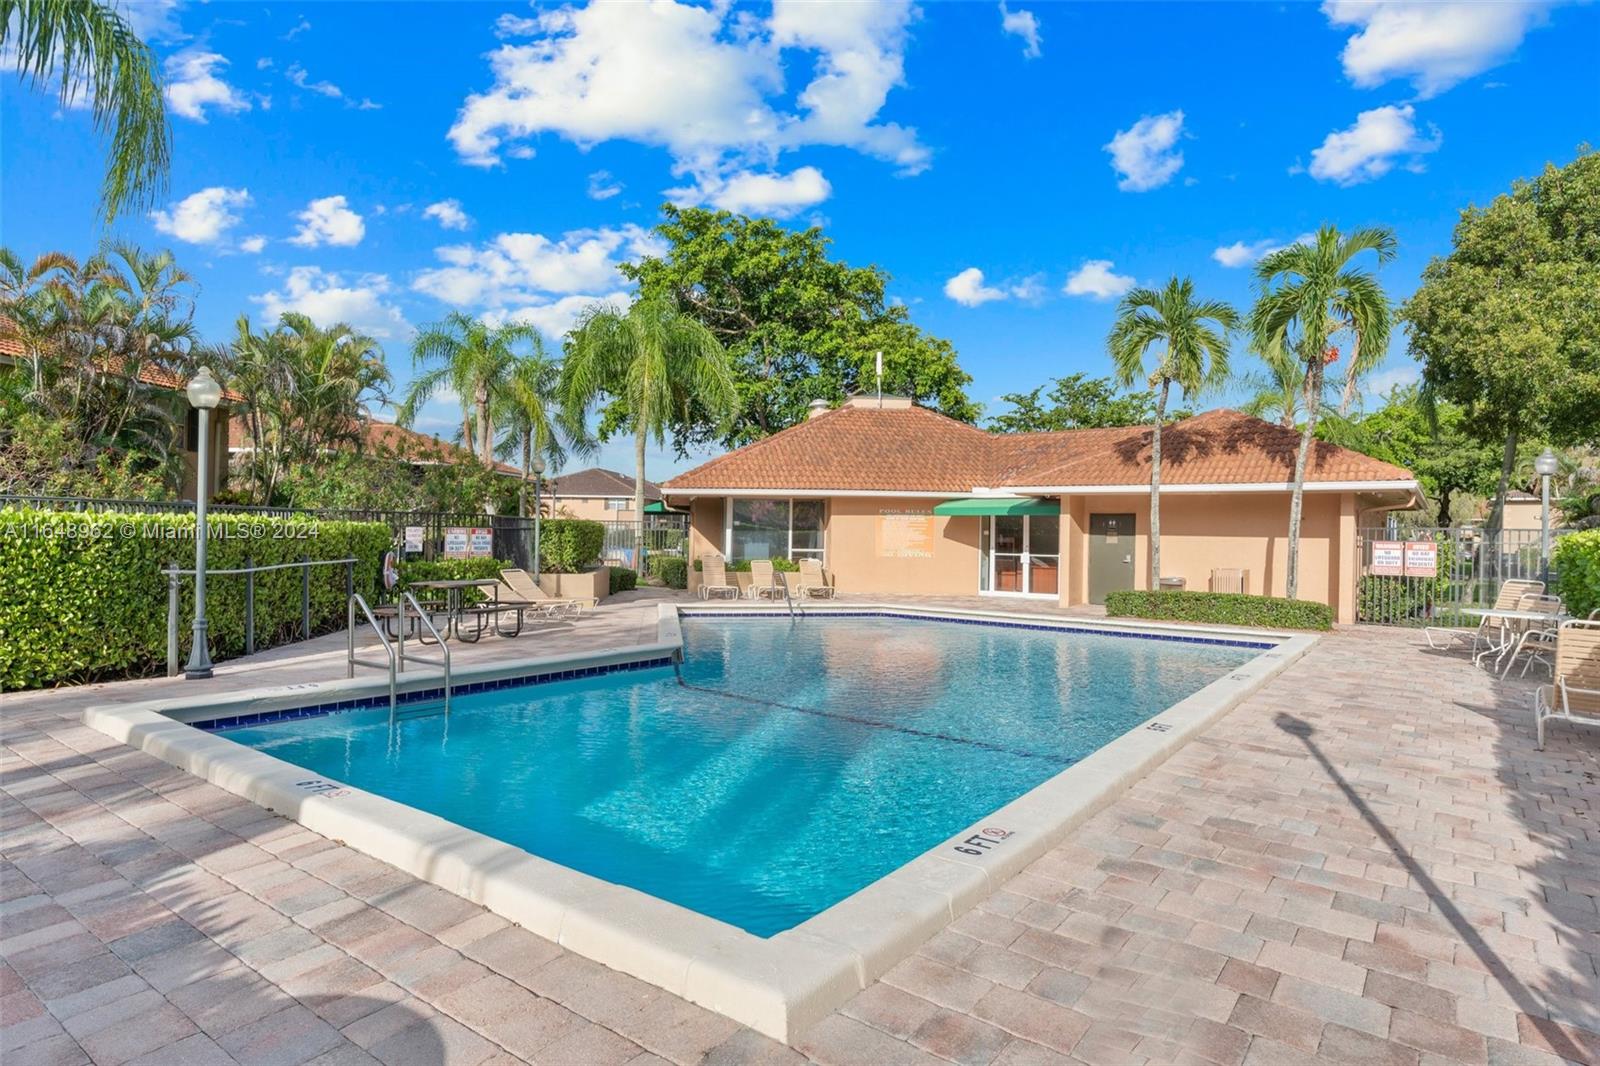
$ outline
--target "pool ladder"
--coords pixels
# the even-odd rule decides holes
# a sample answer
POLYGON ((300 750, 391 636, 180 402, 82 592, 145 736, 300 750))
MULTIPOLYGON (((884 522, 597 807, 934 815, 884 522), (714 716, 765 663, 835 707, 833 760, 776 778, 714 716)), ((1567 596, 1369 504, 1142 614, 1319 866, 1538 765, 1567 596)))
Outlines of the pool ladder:
POLYGON ((389 708, 392 719, 396 709, 398 674, 403 673, 407 661, 442 667, 444 682, 444 714, 449 716, 452 681, 450 650, 427 614, 409 591, 404 591, 396 603, 396 641, 391 642, 363 596, 358 593, 351 593, 348 603, 347 634, 347 678, 353 678, 356 665, 388 670, 389 683, 389 708), (406 619, 408 603, 415 612, 418 620, 434 638, 441 652, 441 658, 434 658, 405 650, 406 619), (382 662, 357 657, 355 635, 358 606, 380 642, 387 658, 382 662))

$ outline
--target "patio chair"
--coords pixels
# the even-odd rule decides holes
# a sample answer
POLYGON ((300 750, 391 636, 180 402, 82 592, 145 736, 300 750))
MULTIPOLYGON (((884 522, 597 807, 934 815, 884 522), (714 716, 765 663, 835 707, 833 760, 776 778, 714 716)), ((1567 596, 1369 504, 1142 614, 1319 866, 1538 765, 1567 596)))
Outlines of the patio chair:
POLYGON ((1564 623, 1557 631, 1553 661, 1553 678, 1551 684, 1541 686, 1535 691, 1534 707, 1538 748, 1543 749, 1547 722, 1554 720, 1568 721, 1574 724, 1600 727, 1600 621, 1575 620, 1564 623))
POLYGON ((546 609, 550 617, 576 617, 580 615, 585 605, 592 607, 598 602, 594 599, 555 598, 546 594, 528 572, 519 568, 503 568, 500 572, 500 581, 520 599, 546 609))
POLYGON ((725 559, 720 555, 712 553, 700 556, 701 570, 701 578, 698 590, 699 597, 703 599, 718 597, 738 598, 740 594, 738 587, 727 579, 725 559))
MULTIPOLYGON (((1511 610, 1516 608, 1523 596, 1543 594, 1545 586, 1542 581, 1518 579, 1511 579, 1502 583, 1492 607, 1497 610, 1511 610)), ((1424 634, 1430 647, 1436 650, 1445 650, 1451 648, 1457 640, 1465 638, 1469 631, 1463 628, 1449 627, 1424 627, 1424 634), (1438 635, 1442 643, 1436 643, 1435 635, 1438 635)), ((1470 631, 1473 637, 1471 649, 1475 655, 1480 642, 1487 637, 1491 629, 1503 628, 1503 621, 1486 617, 1481 619, 1476 629, 1470 631)))
POLYGON ((770 559, 751 560, 751 582, 749 594, 752 599, 767 597, 776 599, 778 595, 774 565, 770 559))
POLYGON ((827 580, 820 560, 813 558, 803 558, 799 563, 799 572, 798 591, 800 598, 834 598, 836 590, 827 580))
POLYGON ((1521 598, 1517 609, 1536 613, 1546 616, 1538 620, 1517 621, 1512 628, 1518 634, 1510 650, 1502 676, 1508 676, 1519 656, 1529 653, 1520 676, 1524 676, 1534 661, 1548 662, 1541 653, 1541 649, 1547 650, 1553 647, 1563 612, 1563 604, 1559 596, 1527 595, 1521 598))

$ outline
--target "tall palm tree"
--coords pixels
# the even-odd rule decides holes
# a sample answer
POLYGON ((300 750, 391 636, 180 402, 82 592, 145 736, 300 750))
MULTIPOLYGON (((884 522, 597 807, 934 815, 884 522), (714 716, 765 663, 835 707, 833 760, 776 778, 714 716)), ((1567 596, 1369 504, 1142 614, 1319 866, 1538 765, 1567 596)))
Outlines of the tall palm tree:
POLYGON ((1306 416, 1296 457, 1290 511, 1286 591, 1289 598, 1297 597, 1300 530, 1306 465, 1321 406, 1327 367, 1340 353, 1331 343, 1341 335, 1347 336, 1352 349, 1346 372, 1351 382, 1382 358, 1387 349, 1391 325, 1391 308, 1385 293, 1371 272, 1350 265, 1357 256, 1372 251, 1381 265, 1394 257, 1396 245, 1394 234, 1386 228, 1365 228, 1343 236, 1334 226, 1323 225, 1312 242, 1293 245, 1268 254, 1256 265, 1256 278, 1262 290, 1249 318, 1253 344, 1261 352, 1277 346, 1292 354, 1305 368, 1303 392, 1306 416))
POLYGON ((538 334, 532 326, 514 322, 495 327, 459 311, 450 313, 443 321, 423 327, 413 341, 412 352, 415 367, 433 365, 410 383, 398 413, 400 424, 410 426, 422 404, 442 388, 448 387, 460 396, 463 404, 463 444, 486 465, 493 465, 496 433, 492 400, 496 394, 502 392, 517 357, 517 346, 537 342, 538 334))
POLYGON ((604 395, 622 404, 635 436, 635 477, 634 510, 639 544, 643 541, 646 442, 652 437, 661 445, 670 422, 696 409, 726 427, 738 412, 738 395, 729 357, 712 333, 698 320, 677 310, 669 300, 644 296, 623 312, 607 304, 592 304, 569 335, 562 370, 560 392, 567 422, 581 425, 588 411, 604 395))
POLYGON ((500 458, 509 460, 520 456, 519 515, 528 516, 528 495, 534 456, 542 457, 549 470, 558 470, 566 460, 568 448, 586 454, 593 449, 580 426, 573 427, 566 420, 560 402, 560 366, 546 355, 542 340, 536 333, 530 354, 516 357, 500 392, 491 399, 495 422, 505 426, 508 432, 499 449, 500 458))
POLYGON ((34 84, 59 81, 62 106, 85 97, 97 132, 111 136, 100 200, 104 219, 108 223, 127 210, 147 206, 165 190, 170 159, 170 136, 162 84, 154 54, 110 4, 87 0, 0 0, 0 53, 13 53, 17 71, 34 84))
POLYGON ((1160 589, 1160 513, 1161 435, 1171 387, 1176 384, 1187 398, 1227 378, 1229 332, 1238 326, 1239 314, 1227 303, 1215 300, 1195 301, 1192 279, 1172 277, 1163 290, 1133 289, 1122 298, 1108 343, 1119 385, 1127 388, 1142 378, 1157 394, 1151 446, 1150 588, 1160 589), (1147 377, 1144 369, 1147 352, 1157 344, 1162 349, 1147 377))

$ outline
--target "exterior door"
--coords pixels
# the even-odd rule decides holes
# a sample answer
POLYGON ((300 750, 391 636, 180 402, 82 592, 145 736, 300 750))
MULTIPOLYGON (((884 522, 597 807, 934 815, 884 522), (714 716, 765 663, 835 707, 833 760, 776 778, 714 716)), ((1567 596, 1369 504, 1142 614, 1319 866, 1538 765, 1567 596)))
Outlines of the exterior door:
POLYGON ((1091 604, 1104 604, 1107 592, 1135 588, 1135 516, 1131 514, 1090 514, 1089 519, 1090 544, 1089 549, 1088 599, 1091 604))

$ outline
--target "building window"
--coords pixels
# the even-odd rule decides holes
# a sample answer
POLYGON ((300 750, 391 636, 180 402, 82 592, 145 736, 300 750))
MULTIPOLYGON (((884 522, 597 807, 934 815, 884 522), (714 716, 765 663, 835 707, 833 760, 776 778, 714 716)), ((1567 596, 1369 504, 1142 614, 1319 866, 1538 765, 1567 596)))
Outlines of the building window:
POLYGON ((797 561, 803 558, 823 559, 825 506, 823 500, 748 499, 738 498, 730 501, 727 535, 727 558, 731 561, 773 558, 786 558, 797 561))
POLYGON ((609 511, 621 511, 628 510, 630 501, 624 498, 607 498, 604 502, 605 509, 609 511))

